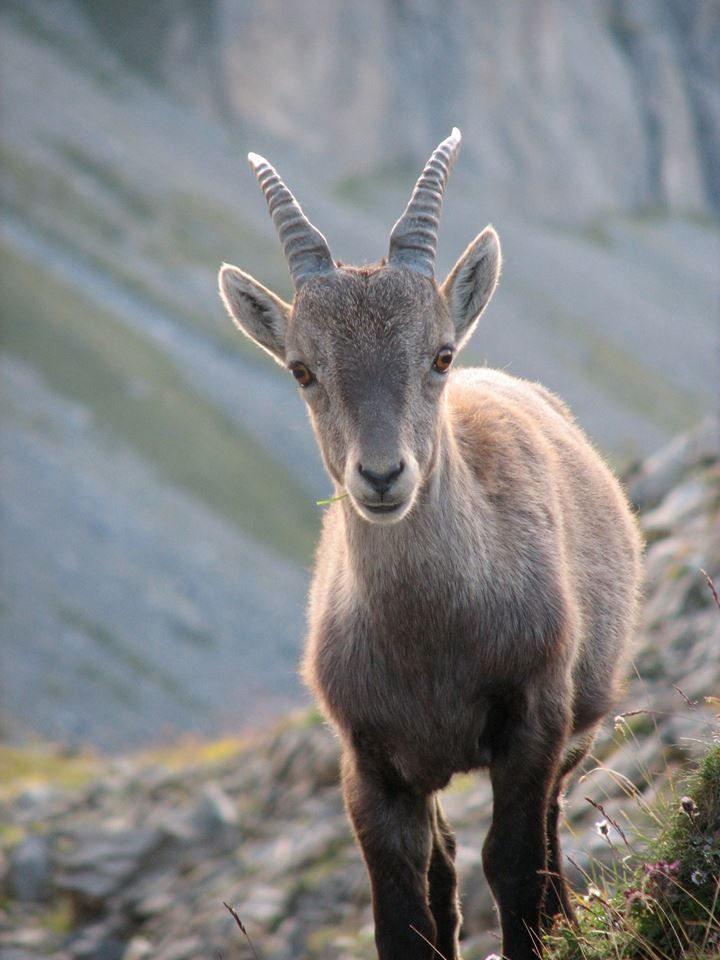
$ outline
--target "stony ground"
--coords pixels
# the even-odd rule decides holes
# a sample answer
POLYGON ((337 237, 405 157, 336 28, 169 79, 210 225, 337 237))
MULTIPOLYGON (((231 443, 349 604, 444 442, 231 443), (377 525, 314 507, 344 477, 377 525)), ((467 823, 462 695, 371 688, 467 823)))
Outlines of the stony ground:
MULTIPOLYGON (((371 911, 364 869, 349 831, 339 794, 337 743, 313 713, 292 716, 276 728, 249 740, 179 745, 169 750, 110 759, 45 750, 0 753, 4 785, 0 793, 0 905, 0 955, 7 960, 49 955, 61 960, 189 960, 252 957, 252 949, 222 902, 235 907, 259 955, 267 960, 359 960, 373 956, 371 911)), ((720 465, 717 422, 708 421, 699 432, 681 437, 633 471, 628 481, 648 541, 646 598, 634 671, 617 718, 608 722, 583 773, 568 793, 564 843, 578 887, 630 849, 641 849, 643 831, 677 799, 678 775, 718 732, 717 718, 720 683, 720 615, 701 569, 720 583, 720 465)), ((464 956, 474 960, 495 946, 493 906, 481 872, 480 850, 492 804, 486 776, 458 776, 446 793, 444 805, 458 833, 465 920, 464 956)))

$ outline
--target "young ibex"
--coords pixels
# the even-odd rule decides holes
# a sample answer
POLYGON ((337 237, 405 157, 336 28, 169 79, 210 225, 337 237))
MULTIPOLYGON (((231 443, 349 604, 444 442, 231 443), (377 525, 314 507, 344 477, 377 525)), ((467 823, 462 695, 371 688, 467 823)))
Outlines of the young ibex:
POLYGON ((636 527, 620 488, 560 400, 541 386, 488 369, 450 370, 495 289, 500 267, 499 240, 490 226, 473 241, 440 287, 434 277, 437 226, 446 180, 461 143, 456 129, 431 155, 405 212, 392 231, 387 260, 359 269, 334 262, 325 239, 308 220, 272 166, 256 154, 249 155, 285 250, 296 292, 291 306, 235 266, 222 267, 219 286, 227 308, 240 329, 291 371, 302 390, 323 457, 339 498, 326 512, 309 603, 309 636, 303 674, 341 737, 345 802, 371 878, 378 954, 381 960, 429 960, 437 954, 457 960, 460 917, 454 861, 455 843, 437 795, 456 772, 488 767, 494 795, 493 821, 483 848, 483 866, 498 907, 506 959, 539 957, 541 926, 557 912, 572 917, 557 838, 560 797, 565 779, 587 752, 596 726, 612 703, 634 617, 640 548, 636 527))

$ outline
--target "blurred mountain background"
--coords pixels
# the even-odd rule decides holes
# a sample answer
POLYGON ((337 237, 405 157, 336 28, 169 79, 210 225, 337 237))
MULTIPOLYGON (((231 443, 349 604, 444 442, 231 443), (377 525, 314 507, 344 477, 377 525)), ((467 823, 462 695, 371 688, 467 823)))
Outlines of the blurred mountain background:
POLYGON ((305 698, 294 675, 304 628, 304 598, 320 512, 314 503, 330 489, 291 378, 231 329, 215 294, 219 263, 233 261, 289 299, 290 278, 261 195, 244 159, 250 149, 264 154, 277 166, 340 260, 368 263, 386 253, 389 234, 431 149, 457 124, 464 133, 464 148, 449 185, 440 234, 439 277, 489 220, 500 232, 505 258, 504 279, 463 362, 491 364, 542 382, 565 397, 597 444, 623 469, 718 407, 720 332, 720 4, 715 0, 369 0, 363 4, 244 0, 3 0, 0 6, 1 571, 0 714, 4 739, 43 737, 119 751, 188 731, 210 735, 248 725, 256 727, 305 698))

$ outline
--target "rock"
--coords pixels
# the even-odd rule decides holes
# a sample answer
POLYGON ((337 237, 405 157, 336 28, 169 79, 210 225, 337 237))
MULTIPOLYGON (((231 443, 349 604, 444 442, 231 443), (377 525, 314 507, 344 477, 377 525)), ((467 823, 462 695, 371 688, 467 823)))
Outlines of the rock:
MULTIPOLYGON (((14 947, 10 947, 2 949, 2 960, 37 960, 38 954, 36 950, 26 950, 22 948, 14 947)), ((57 952, 53 954, 53 960, 72 960, 70 954, 57 952)))
POLYGON ((153 953, 152 943, 144 937, 133 937, 127 945, 125 951, 122 955, 122 960, 151 960, 153 953))
POLYGON ((286 894, 281 886, 258 882, 253 884, 247 897, 242 904, 242 916, 244 923, 249 923, 257 928, 269 927, 283 916, 287 900, 286 894))
POLYGON ((48 900, 51 890, 51 871, 52 863, 49 843, 46 836, 39 834, 28 834, 14 849, 10 857, 8 880, 10 895, 21 902, 43 902, 48 900))
MULTIPOLYGON (((482 869, 481 860, 479 854, 473 864, 461 872, 461 887, 463 908, 464 926, 470 936, 485 933, 497 925, 497 918, 493 899, 482 869)), ((477 847, 478 855, 481 848, 480 841, 477 847)))
POLYGON ((162 842, 162 833, 158 830, 142 828, 102 833, 90 832, 86 834, 77 834, 74 838, 76 849, 60 858, 60 871, 56 880, 57 889, 70 895, 83 908, 92 910, 97 908, 109 897, 124 886, 140 868, 144 861, 159 849, 162 842))
POLYGON ((35 815, 38 810, 42 810, 48 807, 50 803, 58 797, 58 791, 48 784, 38 784, 24 790, 19 796, 16 801, 19 808, 25 809, 29 815, 35 815))
POLYGON ((303 820, 294 824, 266 844, 260 846, 255 855, 258 861, 263 863, 269 876, 279 877, 301 870, 306 866, 329 857, 337 851, 338 847, 351 842, 350 831, 345 817, 341 815, 331 817, 319 822, 308 823, 303 820))
POLYGON ((2 848, 0 848, 0 897, 10 894, 8 887, 9 867, 9 861, 7 856, 2 848))
POLYGON ((170 893, 158 892, 160 893, 152 893, 138 901, 133 908, 133 912, 138 918, 145 919, 155 916, 161 915, 169 911, 173 905, 174 899, 170 893))
POLYGON ((195 937, 183 938, 156 951, 154 955, 155 960, 196 960, 205 955, 204 946, 203 942, 199 939, 195 937))
POLYGON ((225 848, 231 848, 237 844, 239 836, 238 827, 238 811, 235 803, 217 782, 210 782, 202 787, 201 795, 191 818, 191 822, 197 834, 215 845, 225 848))
POLYGON ((25 948, 37 950, 47 945, 48 935, 46 930, 35 927, 27 927, 0 933, 0 946, 2 949, 2 956, 5 957, 4 950, 8 947, 25 948))
POLYGON ((720 449, 720 423, 716 417, 708 417, 694 430, 680 435, 653 455, 646 459, 625 478, 630 497, 638 509, 645 510, 655 505, 670 491, 675 487, 683 476, 699 465, 717 460, 720 449))
POLYGON ((112 923, 101 922, 84 927, 80 935, 72 939, 70 946, 70 950, 73 960, 121 960, 125 949, 124 941, 116 934, 112 923))
POLYGON ((645 515, 643 519, 643 529, 647 535, 651 535, 655 538, 661 535, 667 536, 688 517, 701 511, 710 497, 710 490, 701 477, 691 476, 691 478, 671 490, 655 509, 645 515))

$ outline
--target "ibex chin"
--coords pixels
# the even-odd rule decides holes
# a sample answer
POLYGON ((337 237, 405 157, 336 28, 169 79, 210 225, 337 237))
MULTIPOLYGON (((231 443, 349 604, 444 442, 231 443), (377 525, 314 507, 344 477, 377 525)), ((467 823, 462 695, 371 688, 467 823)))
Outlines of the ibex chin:
POLYGON ((434 277, 438 221, 446 180, 460 146, 457 129, 431 155, 403 215, 391 231, 388 257, 373 266, 351 267, 334 261, 325 239, 307 218, 271 164, 253 153, 249 156, 288 260, 295 290, 292 306, 233 265, 220 271, 220 292, 238 327, 291 372, 300 387, 337 498, 325 514, 309 602, 309 631, 303 674, 342 740, 342 783, 347 810, 369 871, 380 960, 458 960, 460 916, 455 865, 455 841, 437 796, 456 772, 488 767, 493 791, 493 818, 483 849, 483 866, 500 914, 503 957, 518 960, 542 956, 541 931, 556 913, 572 918, 557 835, 563 782, 590 747, 596 727, 613 702, 633 624, 640 565, 640 543, 633 516, 616 481, 559 399, 541 386, 491 369, 454 369, 453 363, 494 291, 500 268, 499 238, 489 225, 473 240, 440 287, 434 277))

